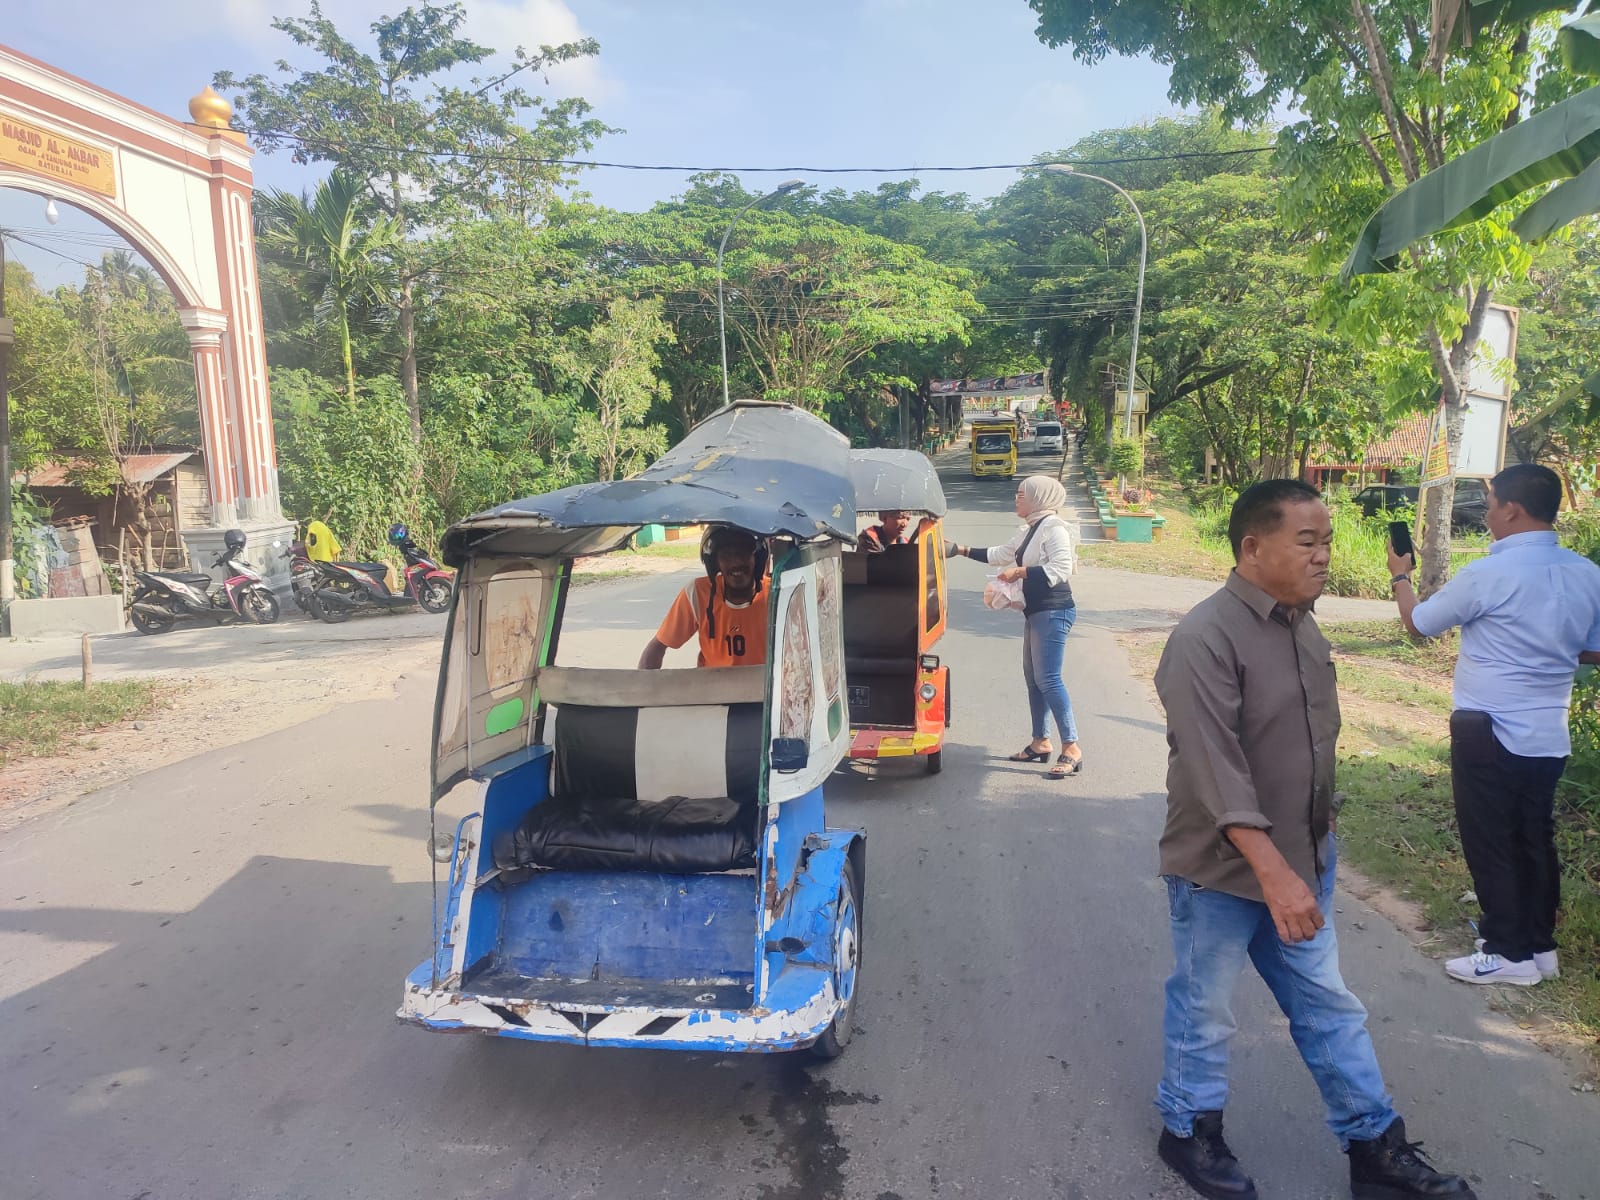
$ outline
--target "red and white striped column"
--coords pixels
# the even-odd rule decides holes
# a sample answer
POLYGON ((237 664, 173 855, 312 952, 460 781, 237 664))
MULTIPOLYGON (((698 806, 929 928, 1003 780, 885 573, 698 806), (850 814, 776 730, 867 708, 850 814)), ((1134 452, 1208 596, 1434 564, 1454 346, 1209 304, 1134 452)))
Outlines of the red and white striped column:
POLYGON ((230 431, 236 468, 238 515, 244 522, 281 521, 276 457, 251 206, 253 191, 249 149, 233 131, 220 131, 211 139, 211 199, 219 286, 228 319, 221 338, 222 361, 231 422, 230 431))
POLYGON ((196 308, 182 308, 179 315, 189 339, 194 366, 203 451, 210 495, 212 525, 224 529, 237 525, 239 516, 239 475, 234 443, 232 412, 224 365, 224 337, 228 324, 226 314, 215 310, 196 308))

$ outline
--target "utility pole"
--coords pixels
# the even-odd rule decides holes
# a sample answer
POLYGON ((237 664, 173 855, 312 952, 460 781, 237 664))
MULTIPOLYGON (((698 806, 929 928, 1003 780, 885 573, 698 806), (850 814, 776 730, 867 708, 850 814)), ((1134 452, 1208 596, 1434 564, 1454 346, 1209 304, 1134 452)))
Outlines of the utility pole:
POLYGON ((0 229, 0 628, 9 629, 9 608, 15 597, 9 416, 8 377, 11 349, 14 342, 13 320, 5 315, 5 246, 4 231, 0 229))

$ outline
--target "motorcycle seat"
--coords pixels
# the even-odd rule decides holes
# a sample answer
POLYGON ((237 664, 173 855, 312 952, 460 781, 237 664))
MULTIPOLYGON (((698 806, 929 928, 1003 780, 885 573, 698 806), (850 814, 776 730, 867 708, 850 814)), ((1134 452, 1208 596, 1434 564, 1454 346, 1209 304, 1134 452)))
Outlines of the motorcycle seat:
POLYGON ((338 562, 333 565, 354 569, 371 574, 383 574, 387 572, 387 564, 376 562, 338 562))
POLYGON ((180 582, 203 589, 210 586, 213 582, 212 576, 206 574, 183 572, 170 572, 170 577, 180 582))

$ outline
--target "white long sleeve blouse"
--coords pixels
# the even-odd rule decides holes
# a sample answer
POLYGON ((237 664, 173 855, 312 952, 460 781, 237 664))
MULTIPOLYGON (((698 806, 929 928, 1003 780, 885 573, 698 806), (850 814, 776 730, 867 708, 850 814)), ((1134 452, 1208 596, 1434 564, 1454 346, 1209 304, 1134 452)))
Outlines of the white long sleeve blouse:
MULTIPOLYGON (((1074 552, 1070 531, 1065 521, 1056 514, 1041 518, 1041 527, 1024 551, 1020 564, 1023 568, 1040 567, 1048 584, 1053 587, 1068 581, 1074 569, 1074 552)), ((1024 523, 1007 543, 987 548, 987 560, 990 566, 1006 567, 1017 565, 1016 552, 1032 527, 1024 523)))

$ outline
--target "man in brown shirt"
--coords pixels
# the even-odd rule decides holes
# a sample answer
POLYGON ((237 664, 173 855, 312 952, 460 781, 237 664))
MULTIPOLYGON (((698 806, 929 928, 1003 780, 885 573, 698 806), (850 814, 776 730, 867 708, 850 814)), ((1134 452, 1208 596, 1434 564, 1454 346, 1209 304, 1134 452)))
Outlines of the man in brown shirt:
POLYGON ((1349 1157, 1352 1194, 1358 1200, 1394 1200, 1401 1197, 1473 1197, 1464 1180, 1438 1173, 1419 1157, 1389 1099, 1366 1026, 1366 1012, 1341 979, 1331 912, 1336 864, 1334 758, 1340 723, 1334 665, 1310 609, 1326 584, 1332 537, 1330 515, 1316 490, 1297 480, 1270 480, 1245 490, 1233 507, 1228 528, 1237 566, 1224 587, 1182 618, 1165 648, 1155 681, 1169 720, 1168 818, 1159 849, 1167 889, 1176 966, 1166 986, 1164 1071, 1156 1101, 1164 1125, 1158 1153, 1197 1193, 1218 1200, 1253 1200, 1257 1192, 1222 1138, 1222 1117, 1228 1090, 1228 1050, 1235 1027, 1230 998, 1248 958, 1289 1020, 1291 1036, 1322 1092, 1330 1125, 1349 1157))

